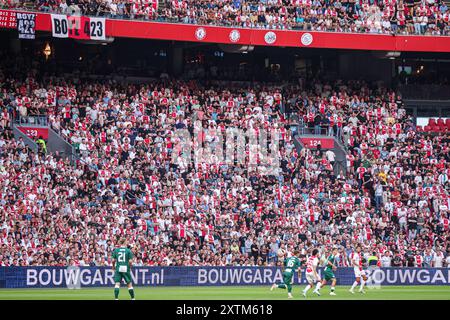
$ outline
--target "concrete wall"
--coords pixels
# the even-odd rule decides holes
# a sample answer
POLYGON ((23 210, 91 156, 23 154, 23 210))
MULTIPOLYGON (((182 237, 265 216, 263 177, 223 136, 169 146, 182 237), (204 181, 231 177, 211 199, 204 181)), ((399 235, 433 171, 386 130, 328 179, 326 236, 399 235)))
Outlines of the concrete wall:
POLYGON ((57 151, 59 152, 61 156, 66 157, 71 157, 73 153, 73 148, 71 144, 70 144, 57 134, 54 130, 49 127, 49 135, 47 144, 47 148, 48 152, 52 152, 53 153, 57 151))

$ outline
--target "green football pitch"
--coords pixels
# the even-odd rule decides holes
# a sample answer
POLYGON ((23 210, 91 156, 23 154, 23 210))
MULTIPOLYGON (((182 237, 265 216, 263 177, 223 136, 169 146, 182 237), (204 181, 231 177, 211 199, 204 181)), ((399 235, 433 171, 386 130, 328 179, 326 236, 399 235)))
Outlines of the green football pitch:
MULTIPOLYGON (((136 300, 287 300, 287 291, 279 288, 271 292, 267 286, 223 286, 221 287, 135 287, 136 300)), ((336 296, 329 296, 329 286, 322 288, 320 297, 309 291, 307 299, 316 300, 410 300, 450 300, 450 286, 385 286, 378 289, 367 289, 365 294, 358 293, 352 294, 348 291, 349 287, 336 287, 336 296)), ((82 288, 77 290, 61 289, 0 289, 0 300, 114 300, 113 287, 109 288, 82 288)), ((301 294, 302 286, 294 286, 293 292, 294 300, 305 299, 301 294)), ((119 300, 131 300, 126 288, 121 287, 119 300)))

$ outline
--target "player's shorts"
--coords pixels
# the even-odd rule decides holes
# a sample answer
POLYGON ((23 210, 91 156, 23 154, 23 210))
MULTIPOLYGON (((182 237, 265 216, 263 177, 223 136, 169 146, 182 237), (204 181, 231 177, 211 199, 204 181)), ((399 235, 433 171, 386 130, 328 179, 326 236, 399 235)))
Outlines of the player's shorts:
POLYGON ((324 270, 324 271, 323 275, 325 280, 328 281, 329 281, 336 278, 333 272, 334 271, 328 270, 324 270))
POLYGON ((360 270, 359 268, 354 268, 354 273, 356 278, 363 277, 367 276, 366 275, 364 270, 360 270))
POLYGON ((127 272, 118 272, 116 271, 114 275, 114 283, 120 283, 123 278, 126 284, 132 283, 131 282, 132 280, 131 275, 129 271, 127 272))
POLYGON ((291 284, 293 277, 293 273, 291 272, 283 272, 282 277, 283 275, 283 283, 287 285, 287 284, 291 284))
POLYGON ((314 275, 313 273, 307 273, 305 274, 307 282, 310 283, 314 283, 318 281, 320 281, 320 279, 317 279, 314 275))

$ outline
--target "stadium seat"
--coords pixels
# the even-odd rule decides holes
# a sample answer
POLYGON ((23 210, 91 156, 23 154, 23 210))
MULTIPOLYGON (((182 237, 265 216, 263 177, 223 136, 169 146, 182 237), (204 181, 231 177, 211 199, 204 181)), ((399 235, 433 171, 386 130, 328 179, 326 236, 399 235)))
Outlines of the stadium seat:
POLYGON ((416 127, 416 131, 419 132, 423 132, 424 130, 422 126, 417 125, 416 127))
POLYGON ((434 118, 430 118, 428 124, 430 126, 434 126, 436 124, 436 120, 434 118))
POLYGON ((440 118, 436 120, 438 121, 436 123, 440 126, 442 126, 444 123, 444 119, 440 118))

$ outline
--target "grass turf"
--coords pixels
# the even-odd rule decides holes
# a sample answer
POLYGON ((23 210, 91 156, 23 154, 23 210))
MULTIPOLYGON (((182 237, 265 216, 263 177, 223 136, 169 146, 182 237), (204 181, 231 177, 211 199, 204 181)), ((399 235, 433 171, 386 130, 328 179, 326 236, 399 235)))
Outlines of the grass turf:
MULTIPOLYGON (((136 300, 287 300, 287 290, 275 289, 271 292, 267 286, 223 286, 221 287, 135 287, 136 300)), ((358 293, 352 294, 348 291, 350 287, 336 286, 336 296, 329 296, 329 285, 321 289, 321 296, 319 297, 309 291, 307 299, 316 300, 436 300, 450 300, 450 286, 385 286, 378 289, 367 289, 365 294, 358 293)), ((114 296, 113 292, 114 288, 83 288, 78 290, 60 289, 0 289, 0 300, 113 300, 114 296)), ((294 286, 293 290, 294 300, 305 299, 301 294, 302 286, 294 286)), ((126 287, 121 287, 119 299, 124 300, 131 300, 126 287)))

